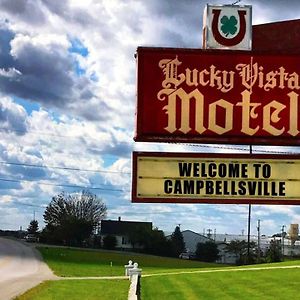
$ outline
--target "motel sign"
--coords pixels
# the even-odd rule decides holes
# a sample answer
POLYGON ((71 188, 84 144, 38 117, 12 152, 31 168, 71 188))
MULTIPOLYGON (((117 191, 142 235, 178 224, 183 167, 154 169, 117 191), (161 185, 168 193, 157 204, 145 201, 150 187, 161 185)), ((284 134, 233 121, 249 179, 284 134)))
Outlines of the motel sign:
POLYGON ((295 55, 268 55, 259 53, 240 51, 216 51, 188 49, 156 48, 138 48, 137 52, 138 66, 138 81, 137 128, 135 140, 140 141, 207 143, 271 144, 300 145, 299 106, 300 72, 299 57, 295 55))

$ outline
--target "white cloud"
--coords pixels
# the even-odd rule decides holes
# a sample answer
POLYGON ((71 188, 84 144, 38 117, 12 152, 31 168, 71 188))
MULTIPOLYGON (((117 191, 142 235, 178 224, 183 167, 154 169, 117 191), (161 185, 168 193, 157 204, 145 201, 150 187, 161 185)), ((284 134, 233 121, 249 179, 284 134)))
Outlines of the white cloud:
MULTIPOLYGON (((197 145, 133 143, 136 82, 136 64, 134 56, 137 46, 145 45, 201 48, 203 2, 195 1, 135 1, 104 1, 0 0, 1 39, 0 52, 0 84, 2 95, 0 99, 0 160, 28 164, 68 167, 86 170, 100 170, 99 172, 66 170, 51 168, 39 168, 1 164, 0 174, 20 180, 22 183, 0 183, 1 210, 14 215, 17 221, 9 225, 0 223, 0 227, 16 228, 20 225, 27 226, 32 215, 31 206, 6 207, 18 198, 28 204, 44 205, 49 202, 52 196, 61 191, 63 187, 39 184, 42 182, 105 187, 109 189, 120 189, 124 192, 96 191, 107 201, 111 216, 126 215, 128 219, 153 221, 159 228, 172 231, 179 221, 184 228, 202 232, 203 228, 216 228, 217 232, 240 233, 247 225, 247 205, 194 205, 130 204, 131 174, 131 151, 149 151, 233 153, 248 152, 248 146, 197 145), (79 41, 82 48, 72 52, 73 40, 79 41), (88 53, 81 56, 83 50, 88 53)), ((292 206, 253 206, 252 232, 255 232, 255 220, 260 217, 266 232, 271 233, 277 230, 277 224, 297 222, 299 210, 292 206)), ((254 0, 246 2, 253 5, 253 21, 257 23, 282 20, 299 16, 299 1, 287 5, 282 1, 263 2, 254 0)), ((289 153, 292 148, 253 147, 259 151, 281 151, 286 148, 289 153)), ((225 0, 220 0, 219 4, 228 4, 225 0)), ((13 222, 6 217, 5 222, 13 222)))

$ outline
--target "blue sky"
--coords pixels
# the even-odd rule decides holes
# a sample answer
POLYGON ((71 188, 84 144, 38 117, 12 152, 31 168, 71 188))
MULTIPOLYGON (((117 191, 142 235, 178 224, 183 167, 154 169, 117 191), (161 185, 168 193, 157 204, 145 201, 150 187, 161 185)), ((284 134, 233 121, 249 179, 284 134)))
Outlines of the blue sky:
MULTIPOLYGON (((173 231, 177 224, 181 224, 181 228, 201 232, 205 229, 216 229, 217 233, 240 233, 247 230, 248 205, 227 205, 131 204, 131 154, 133 150, 148 151, 178 151, 228 153, 244 153, 249 151, 249 146, 219 145, 181 145, 134 143, 133 138, 135 118, 136 86, 134 54, 138 46, 156 46, 202 48, 202 17, 205 1, 192 0, 182 1, 176 0, 80 1, 76 0, 62 1, 40 0, 0 0, 0 229, 11 229, 26 228, 34 215, 43 228, 43 211, 53 196, 63 191, 71 193, 78 192, 84 187, 101 197, 108 207, 108 218, 113 219, 152 221, 153 225, 168 232, 173 231)), ((281 226, 300 222, 300 208, 293 206, 263 206, 255 205, 252 209, 252 232, 256 233, 256 221, 261 219, 261 234, 271 234, 280 231, 281 226)), ((240 2, 253 6, 253 23, 258 24, 300 18, 300 1, 254 1, 240 2)), ((254 152, 267 151, 296 152, 298 148, 254 147, 254 152)), ((219 0, 217 4, 229 4, 219 0)))

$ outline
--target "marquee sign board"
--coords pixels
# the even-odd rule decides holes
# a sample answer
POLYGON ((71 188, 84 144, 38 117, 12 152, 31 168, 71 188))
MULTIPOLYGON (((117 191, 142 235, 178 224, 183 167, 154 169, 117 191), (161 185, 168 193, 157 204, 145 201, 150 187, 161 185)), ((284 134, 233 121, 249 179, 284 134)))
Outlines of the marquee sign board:
POLYGON ((300 156, 249 155, 245 154, 234 155, 185 153, 169 153, 133 152, 133 179, 132 202, 165 203, 207 203, 230 204, 278 204, 287 205, 300 204, 300 156))
POLYGON ((249 144, 300 145, 299 107, 300 73, 299 55, 289 55, 265 54, 256 52, 162 48, 147 48, 139 47, 137 51, 138 79, 137 88, 137 112, 136 141, 167 142, 212 143, 249 144))
POLYGON ((225 5, 223 6, 218 6, 207 4, 204 12, 203 21, 203 49, 219 49, 242 50, 251 50, 252 22, 252 6, 225 5))

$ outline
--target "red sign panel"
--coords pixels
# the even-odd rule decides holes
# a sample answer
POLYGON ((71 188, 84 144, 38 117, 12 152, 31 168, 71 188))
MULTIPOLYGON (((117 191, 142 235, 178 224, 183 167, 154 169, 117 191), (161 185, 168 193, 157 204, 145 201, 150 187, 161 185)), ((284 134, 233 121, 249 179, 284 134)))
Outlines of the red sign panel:
POLYGON ((299 107, 300 79, 300 60, 298 55, 268 55, 260 53, 239 51, 215 51, 190 49, 156 48, 138 48, 137 53, 138 73, 137 96, 137 127, 135 141, 169 142, 257 144, 290 145, 300 145, 299 107))

